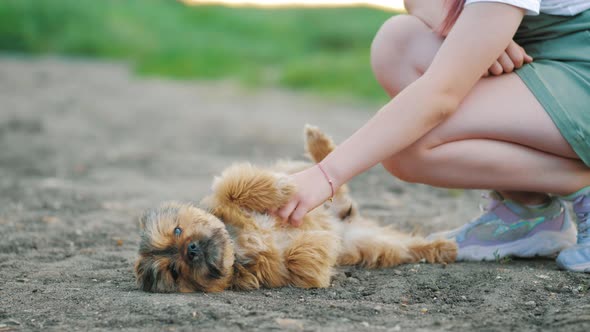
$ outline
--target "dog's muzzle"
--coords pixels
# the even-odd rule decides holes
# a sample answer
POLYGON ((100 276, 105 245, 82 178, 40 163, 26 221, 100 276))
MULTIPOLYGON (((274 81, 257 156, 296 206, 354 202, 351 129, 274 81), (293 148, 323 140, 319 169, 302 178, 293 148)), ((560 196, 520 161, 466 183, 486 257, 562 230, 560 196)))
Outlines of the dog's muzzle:
POLYGON ((197 242, 192 242, 188 245, 187 250, 187 256, 190 261, 194 262, 198 262, 202 260, 204 256, 201 248, 197 242))

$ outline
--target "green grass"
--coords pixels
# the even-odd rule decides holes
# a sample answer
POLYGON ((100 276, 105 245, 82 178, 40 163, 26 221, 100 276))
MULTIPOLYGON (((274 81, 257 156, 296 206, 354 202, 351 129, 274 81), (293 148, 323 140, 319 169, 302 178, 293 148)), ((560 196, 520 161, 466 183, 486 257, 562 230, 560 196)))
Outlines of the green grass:
POLYGON ((369 61, 370 42, 381 24, 392 14, 376 10, 359 8, 325 9, 279 9, 267 10, 247 8, 203 7, 188 7, 173 0, 1 0, 0 5, 0 50, 37 54, 59 54, 124 60, 133 64, 139 73, 187 79, 208 79, 233 78, 249 86, 262 86, 277 85, 329 95, 346 95, 381 101, 386 97, 372 77, 369 61))

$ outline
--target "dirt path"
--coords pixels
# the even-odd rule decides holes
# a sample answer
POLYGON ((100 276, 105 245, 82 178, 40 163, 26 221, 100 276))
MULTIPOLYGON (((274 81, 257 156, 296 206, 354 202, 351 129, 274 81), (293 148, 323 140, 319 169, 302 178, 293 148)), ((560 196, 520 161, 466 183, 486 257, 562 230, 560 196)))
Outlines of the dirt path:
MULTIPOLYGON (((445 267, 421 264, 376 271, 343 268, 336 276, 330 289, 303 290, 290 288, 216 294, 149 294, 136 290, 132 270, 138 243, 136 217, 142 210, 165 200, 197 200, 207 192, 213 175, 232 162, 245 160, 265 164, 282 157, 299 157, 302 153, 302 128, 305 123, 317 124, 340 141, 371 115, 369 106, 324 101, 274 90, 248 92, 225 83, 191 83, 135 78, 121 65, 54 59, 28 60, 0 57, 0 330, 101 330, 105 329, 152 330, 274 330, 375 331, 483 330, 490 331, 569 330, 586 331, 590 330, 590 276, 558 271, 553 260, 541 260, 456 264, 445 267)), ((478 193, 443 190, 401 183, 377 168, 355 180, 351 185, 364 213, 407 230, 419 228, 426 232, 457 226, 477 213, 478 193)))

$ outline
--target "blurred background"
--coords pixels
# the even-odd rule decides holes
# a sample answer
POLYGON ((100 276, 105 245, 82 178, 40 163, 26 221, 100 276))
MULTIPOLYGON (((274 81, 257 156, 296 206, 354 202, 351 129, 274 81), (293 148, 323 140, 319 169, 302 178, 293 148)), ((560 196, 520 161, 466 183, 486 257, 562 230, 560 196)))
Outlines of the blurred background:
POLYGON ((128 62, 139 75, 152 75, 181 79, 233 79, 248 87, 267 86, 278 86, 333 96, 343 95, 381 102, 387 98, 372 77, 369 61, 369 49, 372 38, 380 26, 387 18, 403 9, 401 0, 386 1, 316 0, 183 0, 1 0, 0 5, 0 51, 21 54, 57 54, 72 57, 97 58, 128 62))

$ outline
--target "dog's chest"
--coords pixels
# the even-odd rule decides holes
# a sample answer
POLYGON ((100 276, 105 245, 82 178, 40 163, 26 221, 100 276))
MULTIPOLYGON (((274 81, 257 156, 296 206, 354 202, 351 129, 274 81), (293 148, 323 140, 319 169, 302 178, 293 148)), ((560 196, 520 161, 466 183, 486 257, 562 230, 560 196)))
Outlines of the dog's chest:
POLYGON ((235 229, 227 228, 234 242, 237 256, 255 256, 259 253, 272 251, 277 252, 280 256, 294 245, 296 239, 306 233, 325 232, 340 234, 341 223, 331 217, 325 221, 328 223, 327 228, 319 229, 306 229, 284 226, 275 217, 268 214, 256 213, 251 213, 250 216, 256 224, 258 226, 256 230, 241 230, 237 232, 235 229))
POLYGON ((257 213, 252 216, 258 226, 260 230, 259 235, 262 241, 266 244, 275 248, 280 252, 286 250, 290 245, 292 241, 292 237, 291 235, 292 231, 285 227, 281 227, 278 220, 274 217, 270 215, 266 214, 259 214, 257 213))

